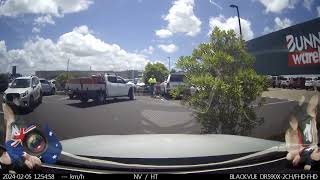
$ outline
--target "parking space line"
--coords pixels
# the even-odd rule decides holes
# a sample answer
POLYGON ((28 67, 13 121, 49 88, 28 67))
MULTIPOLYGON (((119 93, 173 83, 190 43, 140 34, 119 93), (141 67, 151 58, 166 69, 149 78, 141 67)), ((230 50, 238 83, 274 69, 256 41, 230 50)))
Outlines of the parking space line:
MULTIPOLYGON (((269 103, 261 105, 264 106, 272 105, 285 103, 294 102, 293 100, 286 100, 288 101, 284 101, 269 103)), ((256 107, 259 105, 254 105, 252 106, 256 107)))

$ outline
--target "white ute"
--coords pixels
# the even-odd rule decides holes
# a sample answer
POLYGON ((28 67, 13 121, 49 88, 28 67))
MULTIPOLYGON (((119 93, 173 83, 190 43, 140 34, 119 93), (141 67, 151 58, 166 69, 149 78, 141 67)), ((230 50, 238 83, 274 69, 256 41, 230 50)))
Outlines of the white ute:
POLYGON ((106 74, 104 75, 94 75, 90 77, 85 77, 81 78, 71 79, 67 82, 65 88, 68 94, 71 99, 76 98, 81 100, 81 102, 86 102, 90 99, 94 100, 100 104, 106 103, 106 98, 125 97, 129 97, 130 101, 134 99, 134 88, 132 83, 127 83, 124 79, 119 76, 106 74))
POLYGON ((31 110, 36 102, 40 104, 42 101, 42 89, 40 81, 39 83, 39 78, 35 76, 29 76, 27 77, 20 77, 15 79, 10 85, 6 91, 5 91, 3 96, 4 102, 10 105, 14 105, 18 107, 28 108, 31 110))

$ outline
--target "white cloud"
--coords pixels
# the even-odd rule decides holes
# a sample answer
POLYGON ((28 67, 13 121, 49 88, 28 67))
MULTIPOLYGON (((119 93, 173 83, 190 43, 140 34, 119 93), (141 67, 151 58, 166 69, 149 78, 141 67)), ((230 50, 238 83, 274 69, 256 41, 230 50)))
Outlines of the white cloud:
POLYGON ((152 55, 154 51, 154 47, 153 46, 149 46, 149 47, 144 49, 141 51, 140 52, 141 54, 145 54, 152 55))
POLYGON ((201 30, 201 21, 195 15, 193 10, 194 6, 194 0, 177 0, 173 2, 173 6, 169 9, 169 13, 165 16, 164 15, 163 19, 168 22, 166 29, 157 30, 155 34, 161 38, 169 37, 169 33, 171 35, 175 33, 184 33, 189 36, 194 36, 198 34, 201 30), (161 34, 167 34, 161 37, 161 34), (171 33, 168 32, 170 31, 171 33))
POLYGON ((173 53, 177 51, 178 49, 178 47, 176 45, 172 44, 164 45, 166 44, 161 44, 157 46, 162 50, 167 53, 173 53))
POLYGON ((273 32, 274 30, 268 26, 267 25, 264 29, 262 34, 267 34, 273 32))
POLYGON ((44 26, 46 24, 53 24, 51 25, 55 24, 54 20, 53 20, 51 15, 43 15, 45 16, 40 16, 34 19, 34 24, 38 26, 44 26))
POLYGON ((277 16, 274 20, 275 24, 275 29, 278 30, 286 28, 292 25, 293 24, 292 20, 291 20, 287 18, 285 18, 282 20, 278 17, 277 16))
POLYGON ((161 30, 157 30, 155 31, 157 36, 161 38, 167 38, 173 35, 172 32, 166 29, 159 29, 161 30))
POLYGON ((320 17, 320 6, 317 6, 318 17, 320 17))
POLYGON ((305 8, 306 7, 310 12, 311 10, 312 5, 314 1, 314 0, 304 0, 303 4, 305 8))
POLYGON ((51 15, 47 14, 48 15, 40 16, 34 19, 34 26, 32 30, 33 33, 39 33, 41 30, 41 28, 45 27, 47 23, 48 24, 54 25, 55 23, 55 21, 53 20, 51 15))
POLYGON ((3 1, 0 1, 0 16, 18 17, 27 14, 40 15, 34 19, 34 26, 31 32, 39 33, 43 27, 47 24, 56 24, 52 18, 53 17, 63 17, 67 13, 73 13, 81 11, 88 9, 93 2, 92 0, 7 0, 3 1))
POLYGON ((266 9, 265 10, 268 14, 268 12, 277 13, 281 13, 284 9, 288 8, 290 9, 294 9, 295 5, 297 4, 298 0, 260 0, 258 1, 264 5, 266 9))
POLYGON ((38 33, 42 30, 38 27, 33 27, 32 30, 33 33, 38 33))
POLYGON ((273 26, 275 27, 271 28, 268 26, 265 27, 263 33, 264 34, 271 33, 271 32, 280 30, 288 27, 293 25, 293 21, 287 18, 282 19, 282 20, 278 17, 277 16, 274 20, 275 25, 273 26))
POLYGON ((88 8, 93 2, 90 0, 5 0, 7 1, 2 1, 0 4, 0 16, 8 16, 15 17, 19 15, 28 14, 48 14, 56 16, 60 16, 66 13, 72 13, 77 12, 88 9, 88 8))
POLYGON ((66 69, 66 65, 67 59, 70 59, 70 70, 87 70, 91 65, 93 70, 118 70, 137 69, 142 70, 148 61, 143 54, 129 53, 116 44, 109 44, 97 38, 89 32, 92 32, 85 26, 81 26, 73 29, 73 31, 61 35, 56 42, 41 37, 37 37, 24 43, 23 48, 17 49, 7 50, 4 41, 0 41, 0 72, 7 72, 12 65, 18 65, 19 72, 30 74, 37 70, 62 70, 66 69))
MULTIPOLYGON (((217 16, 219 17, 211 17, 209 21, 210 30, 209 33, 210 34, 214 28, 215 27, 217 27, 223 30, 230 30, 230 29, 234 30, 237 35, 239 36, 239 28, 238 17, 234 16, 235 17, 230 17, 227 19, 222 15, 217 16)), ((254 36, 254 34, 251 28, 251 22, 248 20, 240 18, 243 37, 245 40, 249 40, 253 38, 254 36)))

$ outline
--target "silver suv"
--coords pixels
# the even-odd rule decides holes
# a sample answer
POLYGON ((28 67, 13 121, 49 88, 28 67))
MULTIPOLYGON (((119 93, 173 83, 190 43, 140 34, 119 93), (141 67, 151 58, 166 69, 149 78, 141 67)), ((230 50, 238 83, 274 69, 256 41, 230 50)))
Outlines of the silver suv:
POLYGON ((41 84, 38 77, 34 76, 29 76, 27 77, 20 77, 15 79, 10 85, 6 91, 5 91, 3 96, 4 102, 10 105, 14 105, 18 107, 28 108, 28 109, 32 110, 36 102, 40 104, 42 101, 42 89, 41 84))

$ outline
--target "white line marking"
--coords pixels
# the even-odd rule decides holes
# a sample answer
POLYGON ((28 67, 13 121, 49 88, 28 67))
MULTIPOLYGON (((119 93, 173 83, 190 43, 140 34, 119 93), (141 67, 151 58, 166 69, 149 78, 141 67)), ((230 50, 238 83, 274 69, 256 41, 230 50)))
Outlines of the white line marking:
MULTIPOLYGON (((289 100, 286 101, 276 102, 264 104, 261 106, 265 106, 272 105, 286 103, 293 102, 295 101, 289 100)), ((257 107, 259 105, 253 105, 253 107, 257 107)))

